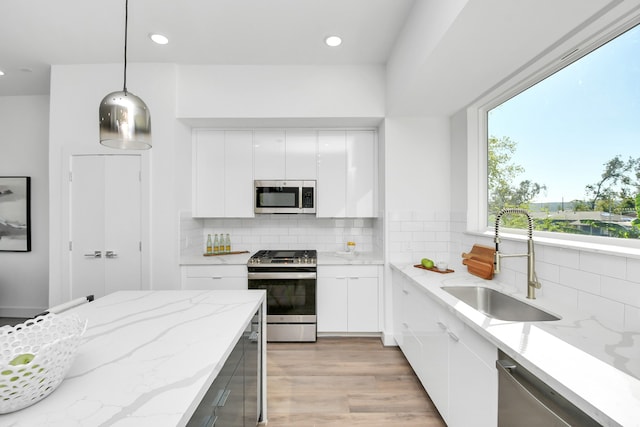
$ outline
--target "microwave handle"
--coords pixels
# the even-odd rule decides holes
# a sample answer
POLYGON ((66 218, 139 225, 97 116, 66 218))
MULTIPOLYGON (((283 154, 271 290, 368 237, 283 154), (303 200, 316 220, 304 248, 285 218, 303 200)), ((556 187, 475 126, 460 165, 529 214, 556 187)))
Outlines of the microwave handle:
POLYGON ((303 205, 303 191, 304 187, 302 185, 298 187, 298 193, 299 191, 298 198, 298 208, 301 209, 302 209, 303 205))

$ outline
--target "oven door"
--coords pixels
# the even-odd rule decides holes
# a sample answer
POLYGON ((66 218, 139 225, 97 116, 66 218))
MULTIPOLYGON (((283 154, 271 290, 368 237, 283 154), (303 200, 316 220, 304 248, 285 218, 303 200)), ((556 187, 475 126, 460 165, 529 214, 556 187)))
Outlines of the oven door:
POLYGON ((266 291, 267 314, 267 323, 316 323, 316 272, 248 272, 248 289, 262 289, 266 291))

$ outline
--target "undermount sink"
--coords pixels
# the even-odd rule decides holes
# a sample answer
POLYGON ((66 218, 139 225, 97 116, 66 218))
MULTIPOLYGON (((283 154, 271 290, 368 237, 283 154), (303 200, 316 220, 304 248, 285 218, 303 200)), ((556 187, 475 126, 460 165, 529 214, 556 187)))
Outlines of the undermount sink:
POLYGON ((477 310, 490 317, 501 320, 514 321, 549 321, 560 320, 560 317, 553 315, 494 289, 476 286, 447 286, 442 289, 477 310))

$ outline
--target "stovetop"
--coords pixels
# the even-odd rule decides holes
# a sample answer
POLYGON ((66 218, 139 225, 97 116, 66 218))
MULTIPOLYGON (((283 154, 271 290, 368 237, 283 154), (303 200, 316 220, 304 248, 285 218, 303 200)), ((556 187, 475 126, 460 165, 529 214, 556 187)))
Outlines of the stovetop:
POLYGON ((252 255, 248 262, 249 265, 261 265, 266 267, 271 266, 296 266, 300 265, 311 266, 316 266, 317 250, 261 250, 252 255))

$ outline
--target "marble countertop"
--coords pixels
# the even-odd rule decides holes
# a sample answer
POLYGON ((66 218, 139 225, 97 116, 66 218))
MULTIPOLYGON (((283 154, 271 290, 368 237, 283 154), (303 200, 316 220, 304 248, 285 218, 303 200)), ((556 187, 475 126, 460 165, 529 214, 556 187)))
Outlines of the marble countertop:
POLYGON ((199 265, 246 265, 249 259, 253 253, 247 253, 212 256, 205 256, 202 254, 196 254, 182 255, 180 261, 180 266, 199 265))
POLYGON ((61 316, 73 314, 88 320, 88 326, 71 369, 57 390, 41 401, 20 411, 0 416, 0 426, 58 426, 62 427, 107 425, 112 426, 184 426, 217 375, 256 311, 264 302, 264 291, 168 291, 123 291, 114 293, 64 312, 61 316))
POLYGON ((327 265, 380 265, 384 264, 384 260, 382 254, 374 252, 357 252, 353 253, 339 252, 318 252, 318 266, 327 265))
MULTIPOLYGON (((344 252, 318 252, 318 265, 382 265, 384 262, 382 254, 374 252, 357 252, 354 254, 348 254, 344 252)), ((182 255, 180 263, 182 266, 197 265, 246 265, 248 260, 253 253, 245 253, 241 254, 235 254, 215 256, 203 256, 202 254, 182 255)))
POLYGON ((438 274, 413 267, 411 264, 391 264, 391 268, 401 272, 423 287, 432 298, 446 308, 479 334, 502 350, 604 426, 640 426, 640 339, 638 335, 605 327, 586 314, 565 307, 559 302, 524 299, 525 283, 520 290, 493 280, 484 280, 464 272, 438 274), (547 311, 561 316, 562 320, 550 322, 520 322, 506 321, 490 318, 472 308, 441 289, 442 286, 484 286, 494 288, 547 311))

